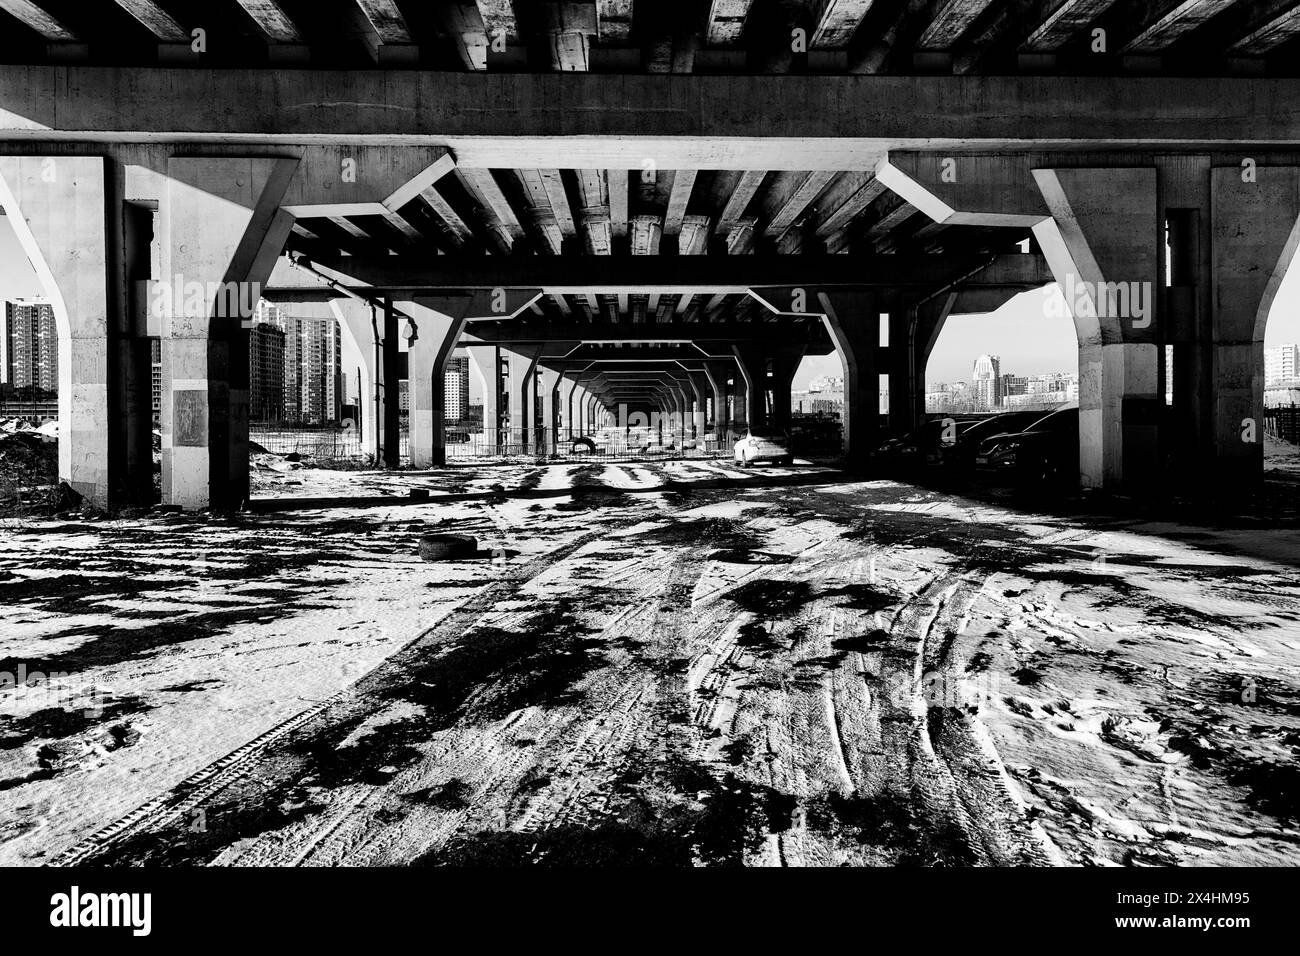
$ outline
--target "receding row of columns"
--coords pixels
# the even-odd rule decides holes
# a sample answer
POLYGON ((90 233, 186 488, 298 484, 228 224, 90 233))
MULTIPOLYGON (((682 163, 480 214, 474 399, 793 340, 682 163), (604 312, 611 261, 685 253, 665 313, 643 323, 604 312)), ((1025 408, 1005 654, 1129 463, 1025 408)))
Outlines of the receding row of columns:
MULTIPOLYGON (((1080 340, 1080 474, 1085 487, 1149 491, 1167 479, 1171 459, 1198 469, 1228 489, 1249 488, 1262 474, 1262 348, 1264 324, 1283 272, 1300 244, 1300 166, 1243 165, 1218 156, 1141 157, 1115 167, 1051 166, 1036 157, 966 157, 954 182, 934 154, 893 154, 879 173, 889 186, 940 223, 1028 227, 1066 295, 1080 340), (1120 293, 1146 296, 1146 311, 1123 311, 1120 293), (1166 404, 1166 349, 1173 354, 1172 410, 1166 404)), ((248 499, 248 326, 257 300, 244 294, 270 278, 299 208, 331 193, 312 177, 314 167, 286 157, 182 157, 152 153, 138 164, 101 156, 0 156, 0 200, 52 301, 60 331, 60 477, 91 502, 106 507, 152 501, 149 336, 162 339, 162 498, 181 507, 237 507, 248 499), (184 286, 161 295, 147 283, 171 277, 184 286)), ((471 344, 468 350, 484 382, 484 433, 488 445, 534 449, 619 423, 620 406, 640 405, 671 418, 677 435, 697 437, 701 410, 708 408, 703 429, 781 429, 789 423, 790 383, 802 353, 782 343, 735 343, 732 358, 649 372, 640 383, 608 367, 570 368, 536 346, 471 344)), ((845 365, 845 448, 850 465, 859 464, 884 427, 900 430, 921 419, 925 360, 949 312, 964 309, 961 288, 922 292, 832 288, 814 296, 845 365), (878 407, 882 375, 889 383, 889 413, 883 423, 878 407)), ((366 438, 377 461, 399 463, 395 384, 402 374, 398 339, 406 334, 411 403, 410 459, 419 468, 445 461, 443 370, 469 316, 487 314, 471 297, 448 294, 393 301, 340 297, 325 305, 354 339, 363 357, 363 396, 375 406, 366 438)))

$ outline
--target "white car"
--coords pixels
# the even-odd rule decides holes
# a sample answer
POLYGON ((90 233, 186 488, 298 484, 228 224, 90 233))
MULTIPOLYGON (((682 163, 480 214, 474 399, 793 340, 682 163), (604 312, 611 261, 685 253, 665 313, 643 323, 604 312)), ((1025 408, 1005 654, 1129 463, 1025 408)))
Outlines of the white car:
POLYGON ((770 462, 778 464, 790 464, 794 460, 782 437, 758 435, 749 433, 736 442, 734 449, 734 460, 743 465, 749 465, 758 462, 770 462))

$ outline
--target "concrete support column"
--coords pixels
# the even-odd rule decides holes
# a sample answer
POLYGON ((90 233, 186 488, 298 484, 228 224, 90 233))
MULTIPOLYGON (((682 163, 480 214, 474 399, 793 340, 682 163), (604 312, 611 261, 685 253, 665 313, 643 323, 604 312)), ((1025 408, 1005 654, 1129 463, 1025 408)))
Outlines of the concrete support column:
POLYGON ((1057 167, 1029 155, 965 158, 958 177, 944 176, 945 157, 937 154, 893 153, 878 171, 881 181, 940 222, 970 225, 1013 225, 1029 227, 1058 284, 1075 326, 1079 347, 1079 478, 1085 488, 1134 491, 1156 490, 1166 474, 1162 429, 1168 423, 1164 400, 1164 231, 1166 211, 1161 205, 1158 165, 1119 165, 1104 167, 1057 167))
POLYGON ((539 346, 517 346, 503 350, 503 356, 508 367, 509 395, 510 406, 508 410, 510 429, 509 443, 519 445, 521 451, 528 449, 533 429, 532 419, 535 414, 535 395, 536 385, 533 375, 541 350, 539 346))
POLYGON ((1036 225, 1033 231, 1062 289, 1079 337, 1080 481, 1085 488, 1144 490, 1152 488, 1161 476, 1160 424, 1163 416, 1162 375, 1163 356, 1159 341, 1158 291, 1162 286, 1162 231, 1157 208, 1157 177, 1155 168, 1094 169, 1036 169, 1033 174, 1052 218, 1036 225))
POLYGON ((743 378, 745 393, 745 409, 744 418, 750 429, 761 431, 768 427, 768 352, 762 345, 755 343, 733 344, 739 373, 737 386, 743 378))
POLYGON ((557 409, 556 394, 559 386, 560 374, 558 370, 538 365, 534 373, 537 383, 538 400, 541 411, 541 432, 534 443, 538 453, 556 454, 557 449, 557 424, 556 413, 557 409))
POLYGON ((687 391, 687 387, 675 374, 669 384, 669 390, 674 403, 672 427, 675 434, 676 442, 680 446, 681 442, 687 437, 687 430, 690 413, 690 401, 687 391))
POLYGON ((747 419, 751 428, 787 431, 790 425, 791 403, 790 389, 803 355, 802 348, 776 348, 764 343, 737 343, 733 348, 741 374, 744 379, 747 393, 747 419))
POLYGON ((166 301, 162 323, 162 412, 163 502, 190 508, 235 508, 248 499, 248 391, 249 361, 248 328, 263 284, 268 279, 292 226, 292 217, 279 206, 298 162, 293 158, 172 158, 167 161, 167 180, 159 217, 163 276, 196 293, 166 301))
MULTIPOLYGON (((340 322, 342 337, 349 339, 361 357, 360 374, 360 432, 364 453, 378 463, 383 457, 383 426, 386 416, 386 394, 383 386, 384 367, 379 343, 382 338, 378 308, 366 302, 350 298, 341 298, 330 301, 327 312, 340 322)), ((324 315, 314 316, 312 304, 292 305, 293 314, 302 314, 307 317, 325 317, 324 315)))
POLYGON ((0 204, 52 305, 58 337, 59 479, 96 508, 152 502, 152 480, 149 343, 145 337, 145 297, 129 295, 126 279, 149 279, 146 235, 143 270, 137 269, 131 249, 122 250, 124 232, 121 171, 112 161, 99 157, 0 157, 0 204))
POLYGON ((382 332, 381 345, 382 377, 384 396, 382 431, 382 460, 385 468, 396 469, 401 465, 400 430, 400 402, 401 354, 399 339, 399 321, 391 301, 386 301, 381 310, 382 332))
POLYGON ((1247 182, 1240 166, 1211 169, 1211 314, 1213 406, 1212 449, 1216 490, 1247 489, 1263 480, 1263 408, 1265 328, 1276 293, 1300 246, 1300 167, 1258 167, 1247 182))
POLYGON ((787 434, 791 426, 791 392, 793 380, 803 358, 803 347, 795 348, 782 348, 771 353, 770 363, 771 371, 769 382, 771 394, 771 411, 769 416, 768 427, 787 434))
MULTIPOLYGON (((914 415, 918 425, 925 420, 925 387, 929 358, 945 324, 954 307, 962 298, 955 292, 948 292, 924 301, 912 309, 913 316, 908 329, 908 347, 913 356, 911 368, 911 386, 914 390, 914 415)), ((1004 292, 993 293, 998 306, 990 306, 989 311, 1002 305, 1004 292)), ((986 311, 982 307, 971 311, 986 311)), ((965 297, 969 301, 973 298, 969 295, 965 297)), ((992 298, 986 295, 978 298, 992 298)))
POLYGON ((472 366, 478 374, 483 388, 483 440, 484 450, 490 454, 495 454, 501 444, 501 417, 500 398, 502 393, 501 372, 501 363, 498 345, 472 345, 466 347, 472 366))
POLYGON ((409 434, 409 455, 412 467, 425 468, 446 465, 445 427, 446 389, 446 366, 464 327, 463 310, 456 301, 437 297, 422 297, 415 300, 398 301, 397 306, 414 321, 416 337, 410 344, 408 362, 409 434))
POLYGON ((896 307, 889 312, 889 337, 886 365, 889 377, 889 429, 891 434, 900 435, 917 429, 925 419, 925 370, 932 345, 958 296, 946 292, 900 308, 896 307))
POLYGON ((729 414, 729 423, 732 430, 738 437, 748 431, 750 427, 749 413, 750 403, 749 393, 750 389, 746 379, 740 368, 739 363, 735 363, 731 369, 729 374, 731 385, 729 392, 730 409, 729 414))
POLYGON ((708 427, 715 435, 717 441, 724 442, 729 425, 727 385, 728 371, 727 366, 734 367, 734 362, 724 363, 707 362, 704 366, 704 373, 709 383, 709 396, 712 407, 708 427))
POLYGON ((710 383, 708 377, 702 372, 691 372, 688 377, 691 388, 693 401, 692 436, 696 440, 702 442, 708 429, 708 397, 710 393, 710 383))
POLYGON ((876 294, 865 292, 836 292, 833 299, 826 293, 818 293, 828 331, 836 345, 844 371, 844 405, 842 415, 842 427, 845 464, 849 469, 861 469, 866 466, 870 452, 878 442, 879 418, 879 388, 875 362, 879 339, 879 314, 876 294))
POLYGON ((567 437, 571 439, 585 435, 582 417, 587 394, 586 388, 580 384, 575 384, 570 396, 570 408, 567 426, 567 437))
POLYGON ((570 372, 561 376, 558 383, 557 404, 557 416, 562 418, 562 422, 557 431, 557 439, 570 440, 574 437, 573 428, 573 398, 579 387, 576 381, 575 373, 570 372))

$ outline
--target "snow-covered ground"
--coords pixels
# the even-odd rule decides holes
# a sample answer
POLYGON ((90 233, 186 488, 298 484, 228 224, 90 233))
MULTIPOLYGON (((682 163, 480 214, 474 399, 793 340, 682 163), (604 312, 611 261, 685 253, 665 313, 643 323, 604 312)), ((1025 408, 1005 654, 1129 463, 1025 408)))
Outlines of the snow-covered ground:
MULTIPOLYGON (((465 466, 422 472, 329 472, 266 461, 257 473, 258 492, 293 507, 223 519, 176 515, 141 520, 8 522, 0 539, 0 864, 60 861, 268 864, 507 862, 1062 864, 1300 864, 1300 577, 1300 521, 1289 513, 1201 526, 1182 516, 1052 516, 986 496, 965 497, 887 481, 860 482, 811 466, 740 471, 727 462, 465 466), (449 529, 476 535, 481 553, 471 561, 423 563, 416 552, 421 534, 449 529)), ((1289 482, 1292 451, 1271 446, 1269 464, 1289 482)))

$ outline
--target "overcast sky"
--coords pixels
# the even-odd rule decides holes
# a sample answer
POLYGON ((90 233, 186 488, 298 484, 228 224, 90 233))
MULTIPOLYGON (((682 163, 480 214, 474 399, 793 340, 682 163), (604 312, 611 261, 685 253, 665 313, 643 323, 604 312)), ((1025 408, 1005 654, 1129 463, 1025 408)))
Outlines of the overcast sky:
MULTIPOLYGON (((1002 372, 1029 374, 1077 370, 1076 341, 1071 321, 1061 316, 1061 308, 1048 309, 1049 295, 1059 295, 1052 286, 1051 291, 1039 290, 1023 293, 988 315, 950 316, 931 357, 927 371, 927 382, 969 381, 973 361, 981 354, 1000 355, 1002 372)), ((0 300, 44 294, 6 218, 0 215, 0 300)), ((1300 269, 1291 269, 1276 297, 1266 331, 1266 347, 1300 341, 1300 269)), ((805 358, 795 378, 793 388, 803 390, 817 377, 842 374, 839 358, 834 355, 805 358)), ((349 392, 355 392, 355 371, 359 356, 345 346, 342 362, 349 379, 349 392)), ((478 401, 482 392, 476 375, 471 373, 471 398, 478 401)))

